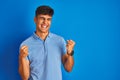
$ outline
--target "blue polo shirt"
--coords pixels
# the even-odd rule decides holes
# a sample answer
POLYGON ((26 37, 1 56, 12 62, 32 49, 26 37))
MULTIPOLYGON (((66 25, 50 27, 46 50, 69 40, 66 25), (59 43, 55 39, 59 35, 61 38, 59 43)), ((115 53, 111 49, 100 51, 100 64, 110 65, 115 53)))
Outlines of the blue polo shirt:
POLYGON ((29 38, 22 42, 21 46, 19 47, 22 47, 24 45, 28 46, 28 54, 27 58, 30 62, 30 75, 29 80, 62 80, 62 74, 61 67, 62 61, 61 59, 62 55, 66 53, 66 44, 65 40, 61 37, 55 34, 51 33, 50 32, 46 39, 45 41, 44 41, 38 37, 34 32, 33 35, 29 37, 29 38))

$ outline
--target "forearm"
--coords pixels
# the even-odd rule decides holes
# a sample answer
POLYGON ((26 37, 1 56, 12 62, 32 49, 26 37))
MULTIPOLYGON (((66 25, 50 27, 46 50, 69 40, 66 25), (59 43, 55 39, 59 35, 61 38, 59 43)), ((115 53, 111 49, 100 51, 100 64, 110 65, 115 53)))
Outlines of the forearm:
POLYGON ((24 58, 19 57, 19 72, 22 78, 22 80, 28 80, 29 76, 29 64, 28 60, 27 60, 24 58))
POLYGON ((66 53, 63 57, 63 61, 64 67, 68 73, 69 72, 72 71, 73 65, 74 65, 74 61, 73 56, 71 56, 67 54, 66 53))

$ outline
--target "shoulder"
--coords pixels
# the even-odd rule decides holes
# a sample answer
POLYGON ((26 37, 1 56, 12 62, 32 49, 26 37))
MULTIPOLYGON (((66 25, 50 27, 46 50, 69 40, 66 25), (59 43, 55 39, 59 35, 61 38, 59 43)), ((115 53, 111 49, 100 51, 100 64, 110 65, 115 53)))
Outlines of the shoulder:
POLYGON ((59 39, 65 39, 61 36, 53 33, 50 33, 50 35, 52 38, 59 39))
POLYGON ((50 33, 50 35, 52 39, 53 40, 59 42, 65 42, 65 40, 62 36, 52 33, 50 33))
POLYGON ((30 45, 30 44, 33 40, 33 36, 31 36, 27 38, 23 41, 22 42, 20 45, 20 47, 26 45, 30 45))
POLYGON ((64 38, 62 36, 52 33, 50 33, 51 38, 54 40, 59 42, 60 41, 64 41, 64 38))

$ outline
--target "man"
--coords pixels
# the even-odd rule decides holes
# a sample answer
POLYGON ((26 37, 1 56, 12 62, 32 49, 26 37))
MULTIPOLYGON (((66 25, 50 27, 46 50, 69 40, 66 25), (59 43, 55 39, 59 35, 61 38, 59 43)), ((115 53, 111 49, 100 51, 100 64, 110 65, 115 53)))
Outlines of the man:
POLYGON ((21 47, 20 45, 19 63, 19 72, 21 76, 22 80, 62 80, 61 63, 63 64, 66 71, 70 72, 72 70, 74 63, 73 56, 72 56, 74 52, 73 50, 75 43, 74 41, 70 40, 67 41, 67 45, 63 38, 57 35, 50 32, 49 30, 51 23, 52 17, 54 13, 54 11, 51 7, 47 6, 41 6, 36 9, 34 21, 36 25, 36 30, 33 34, 33 35, 29 37, 29 38, 22 42, 21 47))

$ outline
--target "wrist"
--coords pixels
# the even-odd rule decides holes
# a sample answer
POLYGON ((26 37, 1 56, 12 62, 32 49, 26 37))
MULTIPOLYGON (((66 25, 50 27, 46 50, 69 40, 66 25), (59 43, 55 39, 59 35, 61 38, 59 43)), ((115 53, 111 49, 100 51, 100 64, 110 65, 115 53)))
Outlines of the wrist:
POLYGON ((19 59, 26 59, 26 57, 22 55, 19 55, 19 59))
POLYGON ((74 50, 72 50, 71 53, 67 53, 69 52, 66 53, 70 56, 73 56, 74 54, 74 50))

